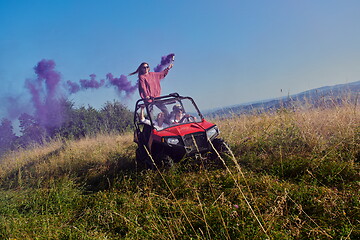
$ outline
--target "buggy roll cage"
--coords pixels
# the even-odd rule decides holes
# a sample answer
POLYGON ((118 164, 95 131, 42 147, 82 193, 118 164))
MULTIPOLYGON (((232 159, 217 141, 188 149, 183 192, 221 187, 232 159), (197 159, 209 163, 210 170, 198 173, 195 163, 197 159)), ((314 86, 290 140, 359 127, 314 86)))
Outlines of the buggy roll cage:
MULTIPOLYGON (((186 99, 190 100, 194 106, 197 112, 201 118, 201 120, 204 120, 204 118, 196 104, 192 97, 185 96, 181 96, 177 93, 170 93, 170 94, 154 98, 150 98, 150 101, 145 99, 141 99, 137 100, 135 109, 135 114, 142 105, 146 107, 146 111, 148 115, 152 126, 153 126, 153 122, 152 118, 148 109, 148 106, 155 103, 156 102, 162 102, 164 103, 169 102, 172 100, 177 100, 182 104, 181 100, 186 99)), ((136 127, 137 129, 137 124, 136 118, 138 117, 136 113, 135 115, 134 113, 134 124, 136 127)))

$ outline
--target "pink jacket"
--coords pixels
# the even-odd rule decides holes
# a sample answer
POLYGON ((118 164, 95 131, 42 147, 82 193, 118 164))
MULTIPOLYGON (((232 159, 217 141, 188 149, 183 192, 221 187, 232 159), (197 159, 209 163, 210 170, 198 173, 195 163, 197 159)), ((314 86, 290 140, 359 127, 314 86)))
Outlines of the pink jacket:
POLYGON ((160 82, 168 73, 169 69, 165 69, 164 71, 160 72, 149 72, 149 73, 145 75, 145 74, 139 76, 139 92, 140 96, 142 99, 146 99, 146 97, 159 97, 161 94, 161 89, 160 82))

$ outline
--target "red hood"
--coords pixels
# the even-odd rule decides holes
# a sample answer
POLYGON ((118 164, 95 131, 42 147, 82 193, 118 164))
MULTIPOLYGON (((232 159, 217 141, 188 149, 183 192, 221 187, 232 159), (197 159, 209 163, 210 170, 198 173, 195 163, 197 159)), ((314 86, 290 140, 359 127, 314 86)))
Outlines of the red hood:
POLYGON ((175 126, 164 129, 165 130, 159 131, 153 130, 153 134, 160 137, 169 136, 182 136, 193 133, 198 132, 204 132, 205 130, 210 128, 216 125, 211 123, 204 120, 201 122, 189 123, 175 126))

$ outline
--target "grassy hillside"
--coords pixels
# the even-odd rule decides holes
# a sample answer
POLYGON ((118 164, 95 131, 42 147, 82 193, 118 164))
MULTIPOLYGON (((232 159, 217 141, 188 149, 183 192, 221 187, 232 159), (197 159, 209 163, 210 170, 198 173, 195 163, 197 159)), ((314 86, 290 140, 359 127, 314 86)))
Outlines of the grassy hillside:
POLYGON ((353 82, 344 84, 340 84, 332 86, 327 86, 309 90, 297 94, 289 95, 288 96, 274 99, 270 99, 246 104, 237 105, 230 107, 226 107, 222 109, 218 109, 213 111, 209 113, 210 116, 217 115, 228 116, 230 112, 237 115, 253 113, 273 112, 280 108, 294 108, 315 107, 313 106, 322 107, 329 107, 344 103, 354 102, 358 101, 360 89, 360 81, 353 82))
POLYGON ((186 159, 169 170, 153 171, 140 169, 134 162, 136 145, 132 141, 132 133, 121 135, 98 135, 77 141, 55 140, 42 146, 34 146, 30 149, 9 153, 0 160, 0 239, 360 239, 360 118, 359 107, 352 103, 331 108, 296 111, 280 110, 276 113, 212 120, 220 126, 222 136, 230 145, 233 155, 223 156, 218 165, 210 163, 205 159, 186 159))

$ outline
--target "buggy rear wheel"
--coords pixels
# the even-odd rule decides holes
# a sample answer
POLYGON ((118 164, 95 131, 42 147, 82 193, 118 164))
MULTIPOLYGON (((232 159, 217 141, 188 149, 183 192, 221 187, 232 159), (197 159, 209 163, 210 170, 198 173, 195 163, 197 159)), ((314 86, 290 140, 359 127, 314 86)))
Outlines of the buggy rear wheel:
POLYGON ((174 161, 173 160, 169 155, 165 154, 159 154, 156 158, 156 163, 158 166, 158 167, 167 169, 171 168, 174 164, 174 161))

